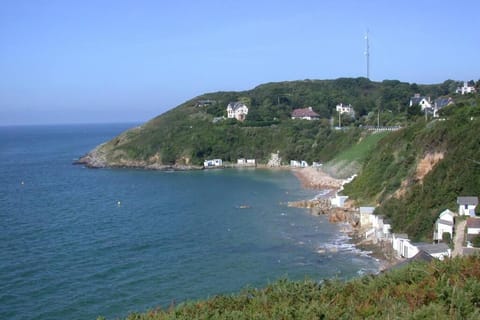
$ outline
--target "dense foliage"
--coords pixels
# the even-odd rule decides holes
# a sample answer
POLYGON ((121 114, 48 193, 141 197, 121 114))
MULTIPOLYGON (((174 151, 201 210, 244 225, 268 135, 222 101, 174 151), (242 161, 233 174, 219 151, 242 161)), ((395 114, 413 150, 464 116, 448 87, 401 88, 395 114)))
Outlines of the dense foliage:
POLYGON ((361 204, 372 203, 381 204, 375 212, 391 219, 395 231, 407 232, 414 240, 431 239, 433 224, 440 212, 447 208, 456 211, 456 200, 458 196, 480 196, 480 140, 478 136, 480 123, 480 101, 467 101, 467 104, 462 103, 446 108, 443 113, 444 119, 426 122, 420 118, 409 127, 386 136, 366 160, 361 175, 345 188, 346 193, 361 204), (418 163, 428 155, 439 154, 443 156, 423 178, 418 177, 418 163))
POLYGON ((335 108, 338 103, 352 104, 355 110, 355 117, 341 115, 341 124, 353 128, 368 125, 405 125, 412 115, 408 105, 410 97, 416 93, 428 95, 435 97, 452 93, 458 84, 450 79, 439 85, 419 85, 390 80, 374 82, 364 78, 341 78, 336 80, 309 80, 263 84, 249 91, 209 93, 195 98, 150 121, 139 129, 133 130, 109 143, 109 159, 112 163, 121 159, 127 159, 166 164, 202 164, 205 158, 220 158, 226 161, 234 161, 241 157, 252 158, 266 162, 272 152, 280 151, 280 155, 286 163, 292 159, 323 162, 331 159, 339 152, 355 144, 361 137, 361 130, 340 131, 332 129, 332 124, 338 125, 338 115, 335 108), (242 101, 248 105, 250 111, 244 123, 231 119, 225 119, 227 104, 232 101, 242 101), (292 109, 306 107, 309 106, 321 116, 321 121, 290 120, 292 109))
POLYGON ((127 319, 132 320, 197 319, 476 319, 480 318, 480 259, 477 255, 445 261, 433 261, 429 264, 423 263, 413 263, 377 276, 366 276, 345 282, 337 280, 328 280, 318 283, 311 281, 295 282, 281 280, 262 289, 247 289, 238 294, 217 296, 205 301, 189 302, 166 310, 158 309, 142 314, 131 314, 127 319))

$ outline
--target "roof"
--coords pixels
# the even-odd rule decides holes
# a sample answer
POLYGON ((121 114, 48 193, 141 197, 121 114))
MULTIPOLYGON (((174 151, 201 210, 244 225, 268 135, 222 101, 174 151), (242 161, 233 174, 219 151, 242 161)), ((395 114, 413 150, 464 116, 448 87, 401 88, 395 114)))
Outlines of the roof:
POLYGON ((412 262, 429 262, 433 260, 434 258, 428 253, 422 250, 419 250, 419 251, 416 255, 409 259, 403 261, 394 265, 391 267, 386 269, 385 271, 389 270, 393 270, 401 268, 411 263, 412 262))
POLYGON ((458 197, 457 200, 457 204, 462 205, 478 205, 478 197, 474 196, 465 196, 461 197, 458 197))
POLYGON ((319 114, 313 111, 311 107, 307 107, 309 108, 302 108, 293 110, 292 115, 292 117, 299 117, 297 118, 306 117, 319 117, 319 114))
POLYGON ((417 244, 417 248, 418 246, 419 250, 422 250, 431 255, 441 253, 448 252, 449 248, 447 244, 443 243, 434 244, 424 243, 420 243, 422 244, 417 244))
POLYGON ((449 226, 453 226, 453 222, 451 221, 440 219, 438 219, 437 222, 437 224, 441 224, 449 226))
POLYGON ((395 238, 397 238, 408 239, 408 235, 407 234, 403 234, 404 233, 400 234, 394 234, 395 238))
POLYGON ((467 219, 467 228, 480 228, 480 218, 477 218, 471 217, 467 219))
POLYGON ((450 214, 453 218, 455 215, 455 213, 448 209, 447 209, 443 211, 439 214, 439 218, 444 215, 446 214, 450 214))
POLYGON ((438 108, 442 108, 454 102, 453 101, 450 97, 440 97, 435 100, 435 106, 438 108))
POLYGON ((247 106, 244 103, 240 102, 230 102, 227 107, 227 108, 229 107, 233 109, 233 111, 234 111, 240 108, 245 107, 247 106))
POLYGON ((361 207, 359 208, 360 214, 372 214, 374 212, 375 208, 376 207, 361 207))
POLYGON ((416 105, 420 104, 421 100, 425 97, 422 97, 418 96, 420 97, 414 96, 416 97, 412 97, 410 101, 411 101, 411 105, 416 105))

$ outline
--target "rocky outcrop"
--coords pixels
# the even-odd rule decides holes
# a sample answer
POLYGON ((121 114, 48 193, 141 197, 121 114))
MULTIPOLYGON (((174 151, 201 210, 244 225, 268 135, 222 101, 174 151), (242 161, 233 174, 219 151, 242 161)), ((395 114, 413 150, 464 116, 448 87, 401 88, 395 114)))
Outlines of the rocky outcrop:
POLYGON ((108 166, 107 163, 106 153, 103 148, 106 144, 105 143, 96 147, 96 148, 85 155, 79 158, 78 160, 74 161, 74 164, 78 164, 83 165, 90 168, 103 168, 108 166))
POLYGON ((151 161, 133 160, 126 159, 123 157, 118 157, 119 160, 113 161, 108 160, 107 157, 108 149, 107 144, 102 144, 87 154, 75 161, 74 164, 84 165, 89 168, 103 168, 107 167, 114 168, 138 168, 150 170, 177 171, 202 170, 203 166, 188 165, 184 164, 164 165, 159 160, 151 159, 151 161))
POLYGON ((338 223, 343 222, 348 223, 354 227, 355 227, 359 226, 359 222, 360 218, 358 213, 355 211, 348 210, 340 208, 334 208, 329 211, 328 216, 329 214, 329 222, 336 223, 338 223))

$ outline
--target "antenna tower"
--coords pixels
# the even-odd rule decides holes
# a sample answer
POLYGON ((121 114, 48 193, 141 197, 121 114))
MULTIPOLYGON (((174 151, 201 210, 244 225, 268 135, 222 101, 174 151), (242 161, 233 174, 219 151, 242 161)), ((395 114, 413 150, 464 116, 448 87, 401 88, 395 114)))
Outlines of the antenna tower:
POLYGON ((366 48, 365 52, 366 60, 366 75, 367 79, 370 79, 370 56, 368 31, 368 28, 365 37, 365 42, 366 48))

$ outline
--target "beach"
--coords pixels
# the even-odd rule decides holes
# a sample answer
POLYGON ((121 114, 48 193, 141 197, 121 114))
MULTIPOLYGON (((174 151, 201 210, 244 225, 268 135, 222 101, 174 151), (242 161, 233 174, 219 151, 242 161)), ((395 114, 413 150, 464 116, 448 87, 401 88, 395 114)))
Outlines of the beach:
POLYGON ((293 168, 292 170, 295 175, 300 181, 304 188, 315 189, 331 189, 337 191, 341 186, 344 180, 340 179, 337 179, 324 172, 321 168, 308 167, 306 168, 293 168))
MULTIPOLYGON (((351 238, 351 242, 358 248, 369 253, 370 256, 378 260, 380 264, 379 272, 389 269, 400 261, 393 253, 391 249, 391 245, 387 245, 384 241, 375 242, 364 238, 364 231, 358 223, 352 222, 357 220, 353 216, 357 214, 356 211, 351 211, 355 206, 350 202, 345 205, 346 209, 340 208, 332 208, 323 211, 313 210, 314 213, 323 212, 329 214, 329 221, 333 223, 341 222, 342 223, 348 223, 349 227, 344 229, 346 234, 351 238)), ((326 197, 332 196, 341 189, 344 180, 335 178, 331 176, 320 168, 306 167, 308 168, 293 168, 292 171, 301 183, 302 187, 310 189, 327 190, 332 190, 324 195, 326 197)))

